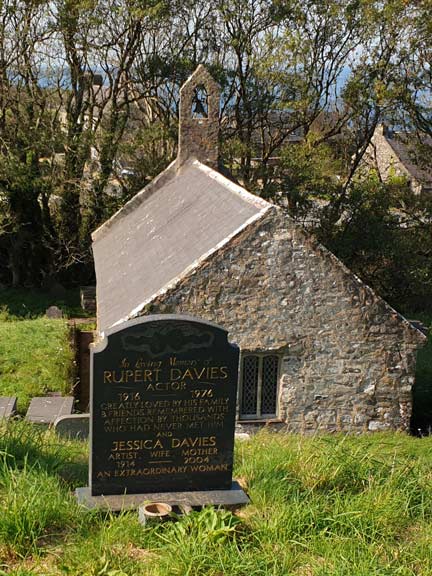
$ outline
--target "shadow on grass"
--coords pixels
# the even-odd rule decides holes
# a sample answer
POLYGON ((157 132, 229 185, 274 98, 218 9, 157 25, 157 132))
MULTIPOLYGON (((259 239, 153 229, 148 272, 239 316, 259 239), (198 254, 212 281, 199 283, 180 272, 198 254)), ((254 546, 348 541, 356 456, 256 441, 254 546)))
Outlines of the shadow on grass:
POLYGON ((60 307, 66 317, 86 317, 89 315, 83 311, 80 304, 79 288, 69 289, 60 289, 56 291, 39 291, 27 289, 16 289, 8 288, 6 289, 0 289, 0 310, 5 315, 9 315, 13 319, 33 318, 45 315, 47 307, 54 306, 60 307))

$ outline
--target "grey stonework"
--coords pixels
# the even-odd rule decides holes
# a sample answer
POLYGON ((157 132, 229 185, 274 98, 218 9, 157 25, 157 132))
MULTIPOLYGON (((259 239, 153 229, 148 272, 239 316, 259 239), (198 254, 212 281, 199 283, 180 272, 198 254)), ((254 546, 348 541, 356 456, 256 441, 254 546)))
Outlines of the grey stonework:
POLYGON ((416 147, 408 140, 406 141, 397 134, 393 134, 385 125, 381 124, 376 128, 370 143, 365 153, 364 160, 364 165, 368 167, 376 169, 381 179, 386 181, 393 176, 401 176, 406 178, 414 195, 418 195, 426 191, 430 191, 432 187, 432 175, 430 166, 426 168, 419 165, 416 156, 416 147))
POLYGON ((190 158, 194 157, 211 168, 218 168, 219 111, 220 97, 220 87, 203 66, 199 65, 197 69, 181 88, 179 123, 179 143, 178 160, 179 166, 190 158), (206 89, 208 101, 208 118, 194 118, 192 112, 194 93, 195 89, 202 86, 206 89))
MULTIPOLYGON (((215 322, 229 330, 230 340, 237 343, 243 351, 274 351, 282 356, 282 370, 279 390, 279 422, 290 431, 350 431, 355 432, 394 429, 407 430, 411 414, 416 349, 424 343, 425 337, 369 289, 334 256, 300 228, 279 208, 273 207, 259 220, 249 226, 192 272, 178 279, 178 283, 152 301, 143 313, 174 313, 189 314, 215 322)), ((239 422, 239 429, 246 432, 255 426, 239 422)))

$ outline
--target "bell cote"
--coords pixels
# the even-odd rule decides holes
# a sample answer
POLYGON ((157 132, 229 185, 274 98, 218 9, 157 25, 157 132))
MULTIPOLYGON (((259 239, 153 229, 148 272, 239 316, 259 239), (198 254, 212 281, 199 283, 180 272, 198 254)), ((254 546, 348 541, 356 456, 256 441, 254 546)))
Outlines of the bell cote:
POLYGON ((203 65, 199 65, 180 90, 179 147, 177 160, 179 167, 188 159, 193 157, 212 168, 218 169, 219 121, 220 87, 215 81, 203 65))

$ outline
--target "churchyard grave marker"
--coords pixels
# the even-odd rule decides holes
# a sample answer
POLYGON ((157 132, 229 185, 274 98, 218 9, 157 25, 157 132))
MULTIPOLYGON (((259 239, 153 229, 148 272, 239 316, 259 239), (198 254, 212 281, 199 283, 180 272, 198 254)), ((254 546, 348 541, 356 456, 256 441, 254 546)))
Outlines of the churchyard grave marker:
POLYGON ((80 439, 84 440, 88 438, 89 434, 89 413, 85 413, 81 414, 72 414, 58 417, 53 424, 56 431, 60 436, 68 438, 80 439))
MULTIPOLYGON (((77 498, 92 506, 91 498, 103 495, 104 500, 112 495, 154 494, 160 499, 165 493, 165 502, 182 500, 187 493, 202 494, 198 499, 201 505, 205 503, 205 494, 218 493, 219 500, 229 500, 225 492, 233 489, 232 475, 239 351, 237 347, 228 342, 226 331, 214 324, 183 316, 159 315, 125 323, 122 328, 109 332, 102 341, 94 346, 91 355, 91 417, 90 426, 91 448, 89 477, 90 489, 77 489, 77 498)), ((247 497, 236 484, 234 491, 242 496, 242 503, 248 502, 247 497)))
POLYGON ((0 397, 0 419, 8 419, 16 413, 17 407, 17 397, 0 397))
POLYGON ((53 424, 59 416, 72 414, 74 403, 74 397, 51 396, 53 397, 35 397, 31 400, 25 419, 33 423, 49 426, 53 424))
POLYGON ((61 309, 56 306, 49 306, 51 307, 47 308, 45 314, 47 318, 52 319, 62 319, 63 317, 63 313, 61 309))

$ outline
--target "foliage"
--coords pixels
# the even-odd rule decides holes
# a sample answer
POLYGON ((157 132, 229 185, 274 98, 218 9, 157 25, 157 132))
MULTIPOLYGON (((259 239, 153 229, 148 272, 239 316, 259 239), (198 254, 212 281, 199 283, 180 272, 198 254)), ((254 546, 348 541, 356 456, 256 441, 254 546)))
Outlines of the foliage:
POLYGON ((58 479, 49 475, 36 464, 30 467, 26 461, 21 469, 12 468, 4 457, 0 465, 0 488, 3 494, 3 498, 0 507, 2 519, 0 525, 0 540, 7 550, 21 556, 37 553, 37 547, 39 540, 43 536, 61 533, 66 525, 73 523, 73 506, 66 504, 71 497, 61 485, 58 479))
POLYGON ((221 132, 223 160, 236 178, 250 189, 277 202, 283 197, 296 215, 315 220, 315 206, 310 196, 330 200, 332 208, 326 211, 325 236, 337 235, 335 228, 350 196, 354 200, 350 187, 378 122, 387 120, 430 134, 430 1, 396 0, 384 3, 371 0, 291 1, 267 0, 220 0, 216 2, 95 0, 7 0, 3 2, 0 29, 0 282, 15 286, 46 285, 54 278, 67 282, 88 283, 94 279, 89 234, 175 157, 179 88, 198 63, 206 63, 222 87, 221 132), (305 140, 299 147, 291 144, 300 138, 305 140))
POLYGON ((408 318, 415 318, 421 321, 429 329, 428 337, 428 341, 424 347, 417 352, 416 371, 415 383, 413 390, 413 414, 411 422, 411 427, 414 433, 422 435, 429 435, 432 431, 432 328, 432 317, 430 313, 426 314, 407 312, 406 314, 408 318))
POLYGON ((70 529, 76 525, 77 505, 60 476, 65 466, 72 469, 77 466, 79 455, 76 448, 69 443, 59 443, 56 438, 24 421, 11 421, 0 426, 0 495, 1 520, 0 527, 0 544, 3 556, 12 556, 27 557, 31 555, 37 555, 42 536, 47 543, 51 536, 59 538, 67 525, 70 529))
POLYGON ((60 440, 53 432, 33 433, 27 423, 11 423, 0 433, 0 450, 10 453, 16 438, 23 438, 29 457, 3 457, 0 468, 0 568, 9 574, 42 574, 49 576, 61 573, 115 576, 186 576, 263 576, 285 574, 349 575, 428 575, 432 569, 431 543, 432 499, 430 467, 431 438, 418 439, 399 434, 379 434, 359 436, 323 436, 307 437, 262 431, 250 440, 237 444, 235 473, 251 496, 251 504, 235 513, 209 508, 157 525, 141 527, 136 512, 125 512, 118 515, 91 511, 78 506, 68 490, 85 481, 85 471, 68 483, 61 479, 67 469, 85 461, 87 451, 85 443, 60 440))
POLYGON ((319 135, 311 133, 304 141, 295 145, 285 146, 281 151, 281 160, 275 171, 277 185, 274 194, 280 204, 287 206, 291 215, 300 220, 312 219, 322 201, 330 201, 339 193, 341 186, 338 176, 342 171, 342 163, 335 154, 333 149, 327 144, 319 141, 319 135))
POLYGON ((24 469, 29 470, 38 468, 45 471, 50 477, 56 474, 65 475, 71 478, 78 476, 81 482, 86 479, 85 474, 78 475, 82 463, 75 448, 74 449, 66 442, 59 442, 55 436, 51 436, 51 443, 47 441, 46 429, 35 426, 24 420, 16 419, 2 424, 0 428, 0 452, 2 456, 3 468, 10 467, 19 470, 24 469), (72 455, 76 462, 71 461, 72 455), (74 467, 74 474, 70 473, 74 467))
POLYGON ((426 309, 432 300, 432 203, 430 199, 414 196, 403 179, 395 178, 386 184, 382 182, 373 174, 368 178, 353 183, 340 207, 339 219, 335 225, 329 227, 326 221, 327 214, 332 212, 334 205, 330 204, 325 211, 317 232, 322 241, 368 284, 400 311, 409 310, 414 312, 426 309))
POLYGON ((224 544, 235 536, 236 527, 240 525, 240 520, 230 512, 222 510, 217 511, 211 506, 203 508, 200 512, 194 511, 183 517, 179 517, 178 522, 172 523, 165 532, 158 536, 169 545, 173 545, 176 547, 184 546, 188 542, 197 540, 206 543, 224 544))
POLYGON ((7 320, 8 316, 10 320, 25 319, 33 319, 45 315, 47 308, 54 305, 60 308, 65 317, 75 317, 87 316, 81 307, 79 293, 78 289, 64 289, 60 284, 49 289, 44 291, 32 289, 33 290, 19 288, 11 289, 0 289, 0 310, 2 310, 7 320))

